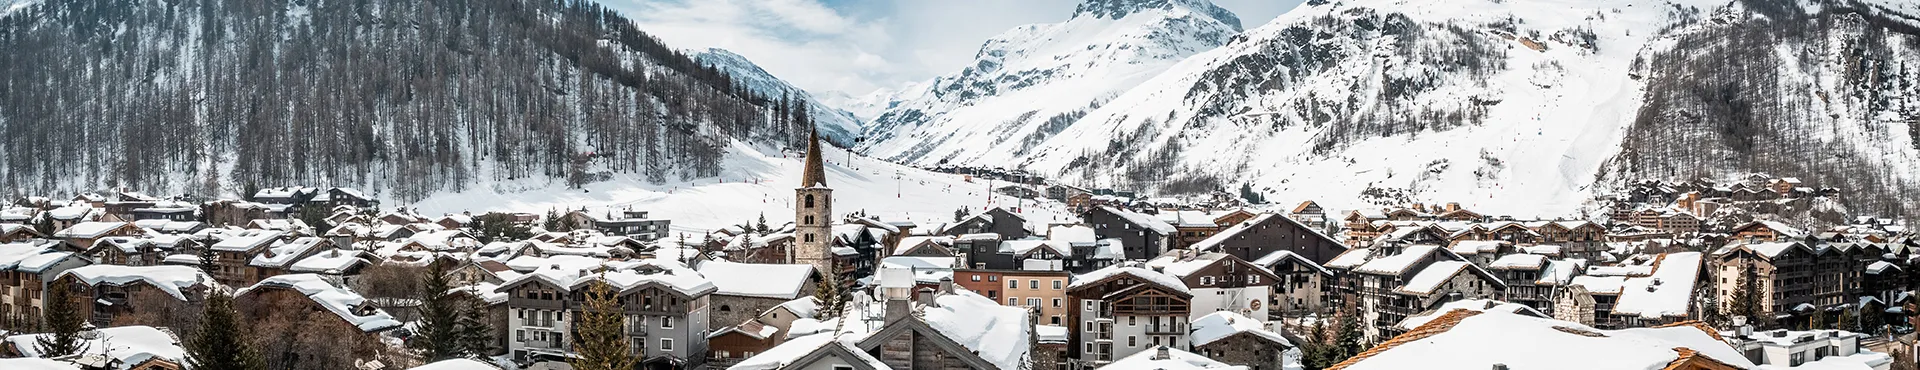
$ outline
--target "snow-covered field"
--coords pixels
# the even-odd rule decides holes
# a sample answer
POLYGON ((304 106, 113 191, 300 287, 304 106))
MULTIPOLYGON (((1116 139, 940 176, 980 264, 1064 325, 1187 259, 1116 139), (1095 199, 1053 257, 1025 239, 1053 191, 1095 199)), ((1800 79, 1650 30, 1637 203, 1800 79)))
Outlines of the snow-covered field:
MULTIPOLYGON (((793 191, 799 184, 802 156, 736 142, 728 151, 722 176, 657 185, 649 184, 634 175, 588 185, 583 189, 567 189, 561 186, 525 191, 495 191, 493 186, 474 186, 465 192, 440 194, 406 205, 430 216, 467 211, 477 214, 490 211, 545 212, 551 209, 562 211, 584 207, 595 212, 624 209, 651 211, 650 217, 670 219, 674 233, 687 233, 691 238, 713 229, 753 222, 763 213, 771 226, 793 221, 792 203, 793 191)), ((828 147, 826 151, 828 184, 835 189, 835 214, 863 212, 888 221, 951 222, 956 210, 965 207, 972 213, 992 207, 1020 207, 1030 222, 1036 225, 1067 220, 1064 206, 1054 201, 1043 204, 988 192, 989 186, 1005 186, 1009 184, 978 179, 969 183, 964 176, 926 171, 859 156, 850 156, 843 149, 828 147)))

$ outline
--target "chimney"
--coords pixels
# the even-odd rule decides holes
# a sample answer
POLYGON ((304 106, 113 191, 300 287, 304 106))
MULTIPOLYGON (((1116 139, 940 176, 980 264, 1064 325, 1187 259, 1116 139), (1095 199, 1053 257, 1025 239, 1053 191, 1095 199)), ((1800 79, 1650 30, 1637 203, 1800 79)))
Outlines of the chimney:
POLYGON ((1491 366, 1492 370, 1508 370, 1508 366, 1506 364, 1500 363, 1496 363, 1491 366))
POLYGON ((1155 360, 1169 360, 1171 357, 1169 349, 1167 346, 1162 345, 1157 347, 1154 355, 1152 359, 1155 360))
POLYGON ((939 288, 938 292, 942 295, 954 294, 954 283, 953 279, 949 276, 945 277, 942 277, 939 284, 939 288))
POLYGON ((928 288, 923 288, 918 291, 917 297, 920 305, 926 307, 938 307, 937 303, 935 300, 936 294, 935 290, 928 288))
POLYGON ((1459 203, 1455 202, 1450 202, 1446 204, 1446 209, 1448 212, 1459 211, 1460 209, 1459 203))
POLYGON ((890 323, 908 317, 911 313, 911 303, 904 297, 898 297, 888 296, 885 305, 885 322, 890 323))

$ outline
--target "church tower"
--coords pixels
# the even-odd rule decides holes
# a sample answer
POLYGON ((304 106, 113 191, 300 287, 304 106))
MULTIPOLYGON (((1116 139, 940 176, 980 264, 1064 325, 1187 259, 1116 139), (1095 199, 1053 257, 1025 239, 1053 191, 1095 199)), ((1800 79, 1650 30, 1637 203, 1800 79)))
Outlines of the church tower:
POLYGON ((821 274, 830 273, 832 258, 831 250, 832 189, 827 186, 820 143, 817 130, 810 133, 808 149, 806 155, 801 186, 796 189, 795 208, 796 213, 795 226, 795 238, 797 242, 793 251, 793 259, 795 263, 812 264, 821 274))

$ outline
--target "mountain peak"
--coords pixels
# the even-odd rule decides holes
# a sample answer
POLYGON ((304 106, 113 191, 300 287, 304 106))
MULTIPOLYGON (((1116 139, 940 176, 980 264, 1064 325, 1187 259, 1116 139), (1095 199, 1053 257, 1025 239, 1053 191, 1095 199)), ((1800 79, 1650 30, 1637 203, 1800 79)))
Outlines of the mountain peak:
POLYGON ((1172 10, 1178 7, 1188 8, 1197 13, 1204 14, 1221 22, 1230 25, 1236 30, 1243 29, 1240 21, 1236 15, 1230 11, 1214 4, 1209 0, 1088 0, 1076 8, 1074 18, 1085 16, 1104 19, 1120 19, 1133 14, 1151 9, 1172 10))

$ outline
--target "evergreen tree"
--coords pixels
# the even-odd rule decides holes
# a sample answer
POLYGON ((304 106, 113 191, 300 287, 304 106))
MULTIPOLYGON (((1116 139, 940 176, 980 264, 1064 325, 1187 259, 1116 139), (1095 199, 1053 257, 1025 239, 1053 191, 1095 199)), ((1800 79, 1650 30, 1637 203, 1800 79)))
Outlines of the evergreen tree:
POLYGON ((1746 317, 1750 325, 1763 329, 1769 327, 1768 313, 1761 301, 1759 289, 1752 266, 1745 266, 1736 283, 1739 288, 1734 291, 1730 298, 1728 314, 1732 316, 1746 317))
POLYGON ((545 217, 543 228, 548 231, 557 231, 560 225, 559 220, 560 216, 555 209, 550 208, 545 217))
POLYGON ((577 357, 569 360, 569 364, 576 370, 631 370, 637 362, 631 355, 629 342, 623 332, 623 314, 614 289, 604 281, 594 281, 584 293, 585 301, 575 325, 576 336, 573 345, 577 357))
POLYGON ((494 330, 488 318, 490 314, 484 301, 476 298, 466 298, 467 306, 463 311, 458 321, 460 346, 468 358, 482 358, 491 354, 496 348, 494 344, 494 330))
POLYGON ((771 231, 767 223, 764 213, 761 213, 758 218, 754 231, 756 231, 761 235, 768 235, 771 231))
POLYGON ((458 325, 460 306, 448 293, 452 288, 445 275, 443 264, 433 264, 424 279, 419 299, 421 303, 419 310, 420 317, 416 324, 417 329, 407 341, 407 346, 429 362, 434 362, 461 357, 465 354, 461 347, 461 339, 458 325))
POLYGON ((87 344, 80 336, 80 332, 86 329, 86 323, 80 312, 81 307, 72 297, 71 287, 63 284, 53 284, 49 290, 48 307, 43 313, 43 322, 51 334, 36 338, 35 349, 45 358, 55 358, 80 353, 86 349, 87 344))
POLYGON ((55 230, 52 218, 44 212, 37 220, 35 225, 36 231, 40 232, 42 235, 51 236, 59 230, 55 230))
POLYGON ((1813 313, 1809 318, 1808 329, 1831 329, 1831 325, 1828 321, 1828 316, 1825 310, 1816 308, 1813 313))
POLYGON ((954 214, 954 222, 960 222, 964 220, 967 215, 966 208, 962 207, 957 209, 954 214))
POLYGON ((1718 298, 1718 294, 1711 289, 1706 289, 1701 292, 1700 297, 1701 302, 1700 306, 1702 320, 1715 327, 1724 327, 1727 323, 1727 315, 1718 298))
POLYGON ((839 315, 845 301, 845 295, 840 290, 840 282, 836 274, 832 271, 821 271, 821 280, 815 293, 815 298, 820 306, 819 313, 821 321, 839 315))
POLYGON ((1848 309, 1841 312, 1837 319, 1837 325, 1838 329, 1851 332, 1861 332, 1861 327, 1859 318, 1852 309, 1848 309))
POLYGON ((1339 350, 1339 359, 1343 361, 1366 350, 1362 343, 1360 323, 1360 316, 1352 312, 1348 312, 1343 314, 1339 331, 1337 335, 1336 344, 1339 350))
POLYGON ((225 292, 214 288, 205 300, 199 329, 184 341, 188 357, 189 368, 197 370, 264 370, 266 366, 262 358, 242 336, 246 331, 244 324, 232 304, 232 298, 225 292))
POLYGON ((327 210, 323 208, 314 206, 303 206, 299 214, 299 219, 307 225, 318 234, 329 230, 333 227, 327 220, 327 210))

